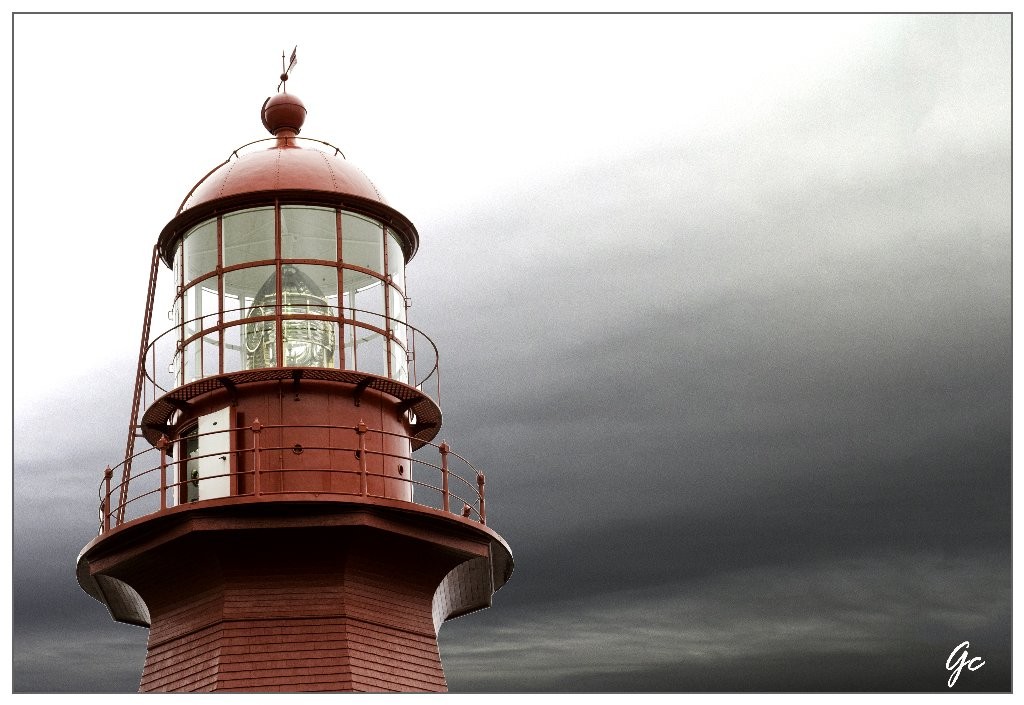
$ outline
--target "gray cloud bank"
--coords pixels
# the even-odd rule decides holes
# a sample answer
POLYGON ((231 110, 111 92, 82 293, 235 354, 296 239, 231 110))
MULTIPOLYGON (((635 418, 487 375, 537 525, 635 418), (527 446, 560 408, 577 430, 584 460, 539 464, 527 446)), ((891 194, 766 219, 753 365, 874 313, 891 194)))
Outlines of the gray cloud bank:
POLYGON ((456 633, 446 635, 442 651, 453 689, 492 691, 720 691, 941 690, 949 675, 941 668, 950 649, 934 643, 967 629, 974 635, 973 645, 985 650, 987 668, 972 674, 971 690, 1004 688, 1010 669, 1002 621, 1010 612, 1009 584, 979 584, 976 575, 998 570, 998 558, 988 555, 960 562, 920 554, 842 559, 797 567, 744 569, 642 590, 608 591, 599 596, 553 595, 548 603, 514 605, 515 619, 460 620, 456 633))
MULTIPOLYGON (((484 690, 848 690, 923 691, 945 689, 945 657, 963 639, 989 654, 986 667, 960 689, 1010 689, 1010 204, 1006 99, 959 143, 940 137, 941 91, 915 85, 909 117, 897 104, 904 96, 869 83, 809 125, 769 117, 763 129, 661 150, 511 196, 505 210, 450 229, 447 256, 476 247, 491 255, 471 275, 427 283, 450 302, 427 330, 459 330, 440 348, 457 349, 462 367, 447 421, 484 466, 494 470, 492 516, 517 550, 518 572, 490 614, 445 627, 442 641, 453 687, 484 690)), ((980 95, 1005 86, 1005 72, 976 86, 980 95)))

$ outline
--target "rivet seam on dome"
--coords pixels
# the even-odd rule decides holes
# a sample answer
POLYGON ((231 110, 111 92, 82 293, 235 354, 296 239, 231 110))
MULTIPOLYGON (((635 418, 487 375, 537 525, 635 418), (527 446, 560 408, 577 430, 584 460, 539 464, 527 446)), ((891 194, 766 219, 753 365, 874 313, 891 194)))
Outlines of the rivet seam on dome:
POLYGON ((363 170, 358 167, 355 167, 364 177, 371 186, 376 194, 379 201, 386 202, 386 200, 377 188, 373 181, 369 178, 363 170))
POLYGON ((221 180, 221 186, 218 192, 218 197, 223 196, 228 180, 230 179, 231 173, 237 163, 237 161, 231 163, 228 167, 227 171, 224 176, 221 180))
POLYGON ((339 190, 338 181, 337 183, 336 175, 330 160, 326 154, 317 150, 316 152, 321 158, 323 160, 332 179, 332 185, 334 190, 339 190))

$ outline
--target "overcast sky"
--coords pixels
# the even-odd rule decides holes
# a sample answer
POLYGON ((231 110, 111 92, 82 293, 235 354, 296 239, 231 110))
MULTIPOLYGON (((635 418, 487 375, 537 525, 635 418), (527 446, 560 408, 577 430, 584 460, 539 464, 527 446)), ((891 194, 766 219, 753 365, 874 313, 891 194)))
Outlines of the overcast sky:
POLYGON ((334 142, 420 230, 421 249, 408 268, 412 323, 432 336, 441 353, 445 439, 488 474, 488 521, 512 546, 517 569, 489 610, 445 624, 439 642, 451 691, 947 691, 946 657, 963 640, 987 665, 960 677, 956 690, 1009 690, 1011 664, 1010 16, 1006 15, 334 16, 18 16, 14 19, 14 415, 13 684, 15 691, 134 692, 144 663, 146 630, 115 623, 74 581, 75 556, 95 534, 96 485, 123 450, 151 247, 191 186, 239 145, 264 136, 258 109, 276 87, 281 51, 298 44, 299 63, 289 87, 309 108, 303 135, 334 142))

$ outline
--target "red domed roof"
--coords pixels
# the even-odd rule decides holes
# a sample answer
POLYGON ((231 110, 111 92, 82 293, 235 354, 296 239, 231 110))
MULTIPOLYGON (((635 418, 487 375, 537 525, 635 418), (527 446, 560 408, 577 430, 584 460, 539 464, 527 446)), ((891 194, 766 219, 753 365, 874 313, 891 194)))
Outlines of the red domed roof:
POLYGON ((268 140, 273 146, 230 159, 205 177, 193 189, 179 208, 179 213, 203 203, 231 196, 264 191, 320 191, 357 196, 387 205, 386 200, 363 172, 342 157, 322 150, 329 145, 294 137, 290 131, 285 130, 268 140))
POLYGON ((223 210, 272 204, 276 201, 337 206, 369 215, 385 223, 401 236, 407 259, 411 259, 418 247, 418 235, 414 226, 405 216, 392 208, 366 175, 347 160, 338 148, 319 140, 297 137, 305 119, 306 108, 293 94, 281 93, 265 101, 260 113, 265 128, 275 136, 249 143, 234 151, 226 161, 213 169, 196 184, 181 203, 176 215, 161 232, 158 242, 164 261, 170 266, 174 243, 187 229, 203 219, 223 210))
POLYGON ((265 101, 261 110, 261 119, 264 127, 275 137, 252 143, 235 151, 227 161, 208 174, 193 188, 179 209, 179 214, 203 203, 228 197, 267 191, 316 191, 356 196, 387 205, 385 199, 363 172, 345 160, 339 149, 321 141, 297 138, 306 118, 306 108, 300 99, 290 93, 279 93, 265 101), (239 156, 239 150, 254 147, 246 154, 239 156), (261 142, 270 143, 261 150, 261 142))

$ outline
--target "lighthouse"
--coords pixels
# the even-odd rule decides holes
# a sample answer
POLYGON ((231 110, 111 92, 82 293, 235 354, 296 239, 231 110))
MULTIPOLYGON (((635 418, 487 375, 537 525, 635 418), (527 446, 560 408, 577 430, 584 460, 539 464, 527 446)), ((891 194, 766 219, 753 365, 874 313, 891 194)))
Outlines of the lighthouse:
POLYGON ((195 184, 155 241, 124 459, 103 470, 98 489, 97 534, 83 549, 77 562, 77 581, 118 621, 150 628, 140 692, 446 691, 436 634, 445 620, 487 607, 513 571, 511 549, 489 525, 485 475, 442 440, 438 354, 433 342, 409 321, 406 267, 420 247, 416 228, 335 145, 300 135, 307 109, 287 88, 285 71, 278 93, 264 102, 259 114, 269 136, 239 147, 195 184), (173 301, 170 311, 153 310, 161 287, 173 301))

